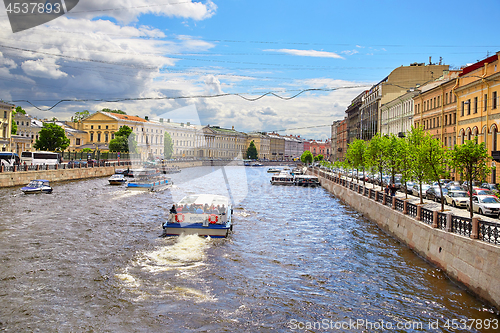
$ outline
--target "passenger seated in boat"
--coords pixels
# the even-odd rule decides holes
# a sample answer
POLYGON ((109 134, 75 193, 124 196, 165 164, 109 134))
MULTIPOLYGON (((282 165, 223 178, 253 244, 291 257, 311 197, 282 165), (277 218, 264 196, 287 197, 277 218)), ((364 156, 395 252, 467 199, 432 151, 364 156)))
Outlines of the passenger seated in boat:
POLYGON ((225 214, 226 210, 225 206, 224 205, 223 203, 222 207, 219 207, 219 214, 225 214))
POLYGON ((170 210, 170 215, 169 217, 170 221, 174 221, 175 216, 177 213, 177 211, 175 205, 172 205, 172 206, 170 210))
POLYGON ((203 214, 204 212, 202 208, 201 207, 200 205, 196 210, 196 213, 199 214, 203 214))

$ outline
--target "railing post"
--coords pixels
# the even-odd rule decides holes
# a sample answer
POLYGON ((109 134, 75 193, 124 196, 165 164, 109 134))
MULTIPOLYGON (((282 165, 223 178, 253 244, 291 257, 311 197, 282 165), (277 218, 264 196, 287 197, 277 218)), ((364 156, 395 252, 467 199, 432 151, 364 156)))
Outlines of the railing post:
POLYGON ((438 228, 438 211, 433 211, 433 219, 432 228, 438 228))
POLYGON ((419 205, 418 207, 417 205, 417 213, 416 220, 421 221, 421 208, 423 208, 419 205))
POLYGON ((454 216, 450 213, 448 213, 446 217, 446 231, 448 232, 452 232, 452 216, 454 216))
POLYGON ((385 193, 383 193, 383 204, 385 207, 387 199, 387 194, 385 193))
POLYGON ((392 196, 392 209, 395 210, 396 208, 396 196, 392 196))
POLYGON ((479 218, 475 217, 473 217, 472 220, 472 227, 471 236, 469 236, 473 239, 478 239, 479 237, 479 218))
POLYGON ((405 200, 403 204, 403 214, 407 215, 408 214, 407 205, 407 201, 405 200))

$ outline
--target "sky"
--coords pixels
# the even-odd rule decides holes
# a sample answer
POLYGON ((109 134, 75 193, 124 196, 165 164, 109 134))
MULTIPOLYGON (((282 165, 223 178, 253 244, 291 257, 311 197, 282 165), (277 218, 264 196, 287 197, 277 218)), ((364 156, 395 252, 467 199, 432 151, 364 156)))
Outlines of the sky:
POLYGON ((430 1, 312 0, 306 1, 286 0, 211 0, 198 2, 183 0, 81 0, 69 13, 37 27, 13 33, 4 6, 0 6, 0 99, 22 107, 31 115, 41 118, 68 120, 77 112, 87 110, 94 112, 105 108, 122 110, 131 115, 148 116, 153 119, 172 115, 173 120, 183 121, 183 110, 195 110, 202 125, 216 125, 243 131, 277 131, 281 134, 294 134, 309 139, 325 139, 331 136, 329 124, 344 117, 346 108, 357 95, 386 77, 395 68, 413 63, 443 62, 453 68, 460 68, 500 51, 496 20, 491 16, 500 11, 500 1, 430 1))

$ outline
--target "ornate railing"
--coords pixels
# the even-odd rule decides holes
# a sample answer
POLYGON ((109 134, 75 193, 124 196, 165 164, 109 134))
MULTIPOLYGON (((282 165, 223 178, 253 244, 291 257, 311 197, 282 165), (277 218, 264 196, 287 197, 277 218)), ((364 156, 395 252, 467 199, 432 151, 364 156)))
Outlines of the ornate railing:
POLYGON ((452 217, 452 232, 455 233, 465 236, 470 237, 472 230, 472 220, 469 218, 462 217, 454 215, 452 217))
POLYGON ((383 193, 379 192, 376 192, 376 201, 379 202, 383 203, 383 193))
POLYGON ((370 190, 370 198, 376 200, 376 194, 377 192, 373 190, 370 190))
POLYGON ((479 221, 479 233, 480 231, 479 239, 494 244, 500 244, 500 224, 495 222, 483 221, 479 221))
POLYGON ((412 217, 416 217, 417 215, 417 206, 413 204, 409 203, 407 203, 407 209, 408 215, 412 217))
POLYGON ((437 224, 439 229, 446 230, 447 218, 447 214, 440 212, 438 212, 438 219, 437 224))
POLYGON ((399 211, 403 212, 404 210, 404 200, 403 200, 396 198, 396 210, 399 211))
POLYGON ((392 208, 393 197, 391 196, 386 196, 386 203, 385 205, 392 208))
POLYGON ((432 225, 433 223, 433 211, 430 210, 422 207, 421 210, 421 221, 427 224, 432 225))

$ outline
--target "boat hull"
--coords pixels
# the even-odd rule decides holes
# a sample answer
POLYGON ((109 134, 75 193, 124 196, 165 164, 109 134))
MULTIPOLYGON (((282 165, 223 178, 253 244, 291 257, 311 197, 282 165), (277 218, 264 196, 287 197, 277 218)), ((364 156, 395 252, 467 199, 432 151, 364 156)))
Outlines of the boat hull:
POLYGON ((129 182, 127 185, 127 189, 131 190, 150 191, 160 191, 165 189, 171 186, 171 182, 167 180, 159 180, 161 181, 157 181, 149 183, 139 183, 129 182))
POLYGON ((164 226, 163 235, 166 236, 179 236, 183 234, 186 235, 192 235, 197 234, 197 235, 206 237, 209 236, 212 238, 226 238, 229 234, 232 229, 232 225, 226 225, 217 228, 213 227, 193 226, 182 226, 170 223, 164 226))
POLYGON ((48 189, 33 189, 29 188, 27 189, 23 188, 21 189, 24 194, 32 194, 45 193, 49 194, 52 193, 52 188, 48 189))
POLYGON ((121 185, 125 183, 126 181, 127 180, 121 181, 109 180, 109 184, 112 185, 121 185))

